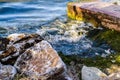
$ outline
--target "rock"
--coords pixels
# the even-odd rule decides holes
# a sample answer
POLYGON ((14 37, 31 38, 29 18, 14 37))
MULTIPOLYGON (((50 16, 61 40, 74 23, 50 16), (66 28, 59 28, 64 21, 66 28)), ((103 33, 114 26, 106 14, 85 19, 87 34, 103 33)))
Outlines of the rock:
POLYGON ((120 72, 116 73, 113 73, 109 75, 109 80, 120 80, 120 72))
POLYGON ((25 34, 21 34, 15 33, 10 35, 6 38, 13 42, 17 41, 23 38, 25 38, 26 35, 25 34))
POLYGON ((55 76, 63 74, 66 70, 66 66, 65 65, 61 59, 58 55, 57 53, 51 46, 48 42, 43 40, 43 41, 40 42, 36 44, 32 47, 26 50, 23 54, 19 56, 14 66, 18 69, 19 72, 23 73, 32 79, 38 79, 36 80, 40 79, 45 80, 51 77, 51 76, 55 76))
POLYGON ((2 51, 6 50, 7 45, 9 42, 10 41, 6 38, 1 38, 0 36, 0 51, 2 51))
POLYGON ((0 80, 11 80, 17 72, 15 68, 16 67, 14 67, 10 65, 2 65, 0 62, 0 80))
MULTIPOLYGON (((82 71, 82 80, 105 80, 105 78, 107 78, 107 75, 98 69, 94 67, 89 67, 83 66, 82 71)), ((107 80, 108 79, 106 79, 106 80, 107 80)))
POLYGON ((14 58, 14 59, 18 57, 20 54, 24 53, 24 51, 32 46, 37 43, 43 40, 44 39, 37 34, 12 34, 7 37, 7 38, 10 42, 9 43, 6 47, 6 50, 2 52, 1 51, 0 57, 0 61, 3 63, 7 63, 7 62, 11 63, 10 60, 14 58))
POLYGON ((120 72, 120 66, 112 64, 109 68, 106 69, 106 73, 110 75, 110 74, 115 73, 116 73, 120 72))
POLYGON ((73 19, 80 20, 92 23, 95 27, 102 26, 107 27, 105 28, 113 29, 120 32, 120 25, 119 27, 120 23, 120 13, 119 15, 120 11, 120 5, 116 5, 112 3, 97 1, 96 2, 92 2, 80 3, 73 3, 75 2, 71 3, 73 2, 68 3, 67 11, 68 17, 72 18, 73 19))

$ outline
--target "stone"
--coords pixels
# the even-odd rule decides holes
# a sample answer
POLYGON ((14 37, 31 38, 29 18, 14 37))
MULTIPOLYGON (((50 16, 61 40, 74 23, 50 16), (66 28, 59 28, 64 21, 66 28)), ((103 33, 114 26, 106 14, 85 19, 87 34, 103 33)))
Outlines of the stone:
POLYGON ((15 33, 10 35, 6 38, 13 42, 17 41, 23 38, 25 38, 26 35, 25 34, 21 34, 15 33))
POLYGON ((0 62, 0 80, 12 80, 17 72, 15 68, 16 67, 14 67, 10 65, 2 65, 0 62))
POLYGON ((115 73, 116 73, 120 72, 120 66, 112 64, 109 68, 106 69, 106 73, 110 75, 110 74, 115 73))
POLYGON ((109 80, 120 80, 120 72, 116 72, 118 73, 113 73, 109 75, 109 80))
POLYGON ((7 44, 6 49, 7 50, 2 51, 0 54, 0 61, 3 63, 14 63, 9 61, 13 60, 11 61, 13 61, 14 58, 14 61, 16 57, 17 58, 20 54, 24 53, 25 50, 31 47, 35 44, 43 40, 43 39, 40 35, 36 34, 12 34, 8 36, 7 39, 9 40, 9 44, 7 44))
POLYGON ((119 15, 120 11, 120 5, 116 5, 112 3, 105 2, 95 1, 97 2, 93 2, 79 3, 73 3, 75 2, 71 3, 72 2, 68 3, 67 11, 68 17, 73 18, 71 19, 81 20, 83 21, 92 23, 95 27, 103 26, 107 28, 117 30, 115 31, 120 31, 120 13, 119 15))
POLYGON ((82 80, 107 80, 106 77, 107 79, 107 75, 97 68, 95 67, 89 67, 83 66, 82 71, 81 69, 82 75, 82 80))
POLYGON ((1 38, 0 36, 0 51, 2 51, 6 50, 7 45, 9 42, 10 41, 6 38, 1 38))
POLYGON ((66 70, 66 67, 64 63, 58 55, 57 53, 47 41, 43 40, 42 41, 36 44, 30 48, 28 49, 22 54, 18 57, 17 61, 16 61, 14 66, 16 67, 18 71, 28 76, 29 77, 31 78, 29 79, 34 79, 39 80, 37 79, 44 80, 45 80, 51 77, 51 76, 55 76, 63 74, 66 70))

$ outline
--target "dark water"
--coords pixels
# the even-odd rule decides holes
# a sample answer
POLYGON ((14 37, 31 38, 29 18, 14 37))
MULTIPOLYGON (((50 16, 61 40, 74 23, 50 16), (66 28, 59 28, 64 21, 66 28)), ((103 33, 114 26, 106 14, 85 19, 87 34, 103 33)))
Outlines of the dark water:
POLYGON ((36 29, 38 29, 41 25, 46 24, 59 17, 66 14, 66 3, 71 0, 23 0, 25 1, 21 0, 2 0, 2 2, 0 2, 0 36, 4 36, 7 35, 11 33, 32 33, 36 31, 36 29))

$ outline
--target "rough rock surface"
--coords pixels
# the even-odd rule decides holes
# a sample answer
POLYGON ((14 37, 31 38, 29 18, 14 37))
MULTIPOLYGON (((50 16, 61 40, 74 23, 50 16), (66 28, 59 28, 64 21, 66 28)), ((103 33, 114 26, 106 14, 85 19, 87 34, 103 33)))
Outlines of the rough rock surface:
POLYGON ((0 61, 3 63, 7 63, 9 61, 10 64, 14 62, 10 62, 16 59, 14 58, 16 58, 21 54, 28 48, 39 42, 43 40, 43 38, 42 38, 37 34, 13 34, 9 35, 5 40, 10 42, 8 44, 8 42, 4 44, 5 48, 3 49, 5 50, 1 49, 0 54, 0 61))
POLYGON ((18 70, 19 71, 22 73, 26 74, 27 75, 32 79, 40 79, 45 80, 50 77, 53 76, 62 74, 65 70, 66 69, 65 65, 61 59, 58 55, 57 53, 51 46, 48 42, 43 40, 43 41, 40 42, 36 44, 32 47, 26 50, 17 60, 15 64, 15 66, 18 70))
POLYGON ((9 65, 2 65, 0 62, 0 80, 11 80, 17 72, 15 68, 13 66, 9 65))
POLYGON ((82 71, 82 80, 105 80, 107 77, 107 75, 103 73, 103 72, 98 69, 94 67, 89 67, 83 66, 82 71))
POLYGON ((82 20, 87 21, 85 22, 90 22, 94 24, 94 26, 101 26, 101 25, 105 27, 119 31, 120 31, 120 13, 119 15, 120 11, 120 5, 116 5, 112 3, 105 2, 101 2, 97 1, 99 2, 95 2, 79 3, 69 3, 68 6, 68 16, 73 19, 82 20))
POLYGON ((112 73, 111 76, 110 74, 108 80, 120 80, 120 72, 116 73, 112 73))

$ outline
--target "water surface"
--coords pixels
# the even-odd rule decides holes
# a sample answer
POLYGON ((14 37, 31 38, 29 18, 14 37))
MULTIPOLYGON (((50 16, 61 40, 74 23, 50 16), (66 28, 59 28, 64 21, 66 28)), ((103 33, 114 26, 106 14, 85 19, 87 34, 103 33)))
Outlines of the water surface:
POLYGON ((83 22, 76 21, 72 20, 67 21, 66 10, 66 3, 72 0, 24 0, 2 0, 0 3, 0 37, 5 37, 10 34, 13 33, 37 33, 39 34, 53 46, 53 48, 59 52, 61 52, 64 54, 68 55, 75 54, 84 57, 93 57, 97 55, 102 55, 100 56, 105 57, 110 54, 113 53, 113 50, 111 50, 110 46, 104 43, 103 44, 99 44, 93 41, 89 40, 86 36, 88 31, 94 28, 92 26, 90 23, 86 24, 83 22))
POLYGON ((17 32, 18 33, 34 33, 41 25, 46 24, 59 17, 66 14, 66 3, 71 0, 23 0, 25 1, 21 0, 2 0, 0 3, 0 36, 3 36, 8 35, 8 34, 17 32))

